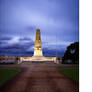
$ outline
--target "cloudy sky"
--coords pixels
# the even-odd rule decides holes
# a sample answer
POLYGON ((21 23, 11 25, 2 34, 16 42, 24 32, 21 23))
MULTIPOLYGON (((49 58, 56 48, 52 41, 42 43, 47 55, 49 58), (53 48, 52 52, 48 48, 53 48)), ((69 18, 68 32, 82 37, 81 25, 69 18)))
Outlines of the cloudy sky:
POLYGON ((65 51, 67 46, 74 42, 78 41, 79 39, 79 19, 79 4, 78 6, 79 1, 77 0, 0 0, 0 55, 16 55, 31 56, 33 55, 34 47, 34 43, 35 39, 36 29, 39 28, 41 32, 42 46, 44 56, 56 56, 56 52, 58 56, 62 56, 63 55, 65 51))

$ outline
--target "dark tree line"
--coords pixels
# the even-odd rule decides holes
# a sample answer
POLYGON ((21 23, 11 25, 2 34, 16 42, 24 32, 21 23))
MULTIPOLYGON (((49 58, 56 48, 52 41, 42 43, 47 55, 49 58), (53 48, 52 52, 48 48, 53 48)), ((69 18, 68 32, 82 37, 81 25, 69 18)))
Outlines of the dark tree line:
POLYGON ((67 47, 67 49, 63 57, 62 58, 62 63, 67 63, 78 64, 79 62, 79 42, 76 42, 67 47))

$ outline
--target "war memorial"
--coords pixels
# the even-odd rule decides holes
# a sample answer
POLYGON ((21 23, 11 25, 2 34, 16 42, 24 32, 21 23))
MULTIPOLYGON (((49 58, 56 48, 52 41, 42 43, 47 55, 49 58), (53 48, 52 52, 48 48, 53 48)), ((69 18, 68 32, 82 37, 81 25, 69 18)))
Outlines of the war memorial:
MULTIPOLYGON (((0 92, 79 92, 79 0, 0 0, 0 92)), ((83 83, 88 85, 88 83, 85 83, 85 79, 84 76, 81 78, 84 79, 83 83)), ((87 70, 85 67, 84 68, 87 70)))
POLYGON ((54 61, 52 62, 56 61, 56 57, 45 57, 43 56, 42 47, 41 38, 41 34, 40 29, 37 29, 36 32, 35 44, 34 49, 34 53, 32 57, 20 57, 20 61, 54 61))
POLYGON ((41 34, 39 29, 37 29, 36 32, 36 37, 35 41, 34 52, 33 56, 25 57, 18 57, 18 59, 15 60, 15 58, 17 57, 5 57, 7 58, 6 63, 8 59, 12 59, 16 61, 14 62, 16 63, 10 64, 5 65, 5 62, 4 65, 0 65, 1 80, 0 81, 2 86, 0 86, 0 92, 79 92, 78 75, 78 65, 66 64, 61 64, 61 62, 56 59, 58 57, 46 57, 43 55, 41 39, 41 34), (64 68, 66 70, 67 68, 67 70, 64 75, 63 73, 64 68), (2 80, 4 80, 6 79, 10 81, 2 82, 2 80), (13 78, 11 76, 12 73, 14 73, 13 78), (72 75, 67 75, 69 73, 72 75), (2 72, 2 70, 4 71, 6 72, 2 72), (9 78, 9 79, 6 78, 10 77, 9 78), (74 68, 75 66, 75 70, 74 68))

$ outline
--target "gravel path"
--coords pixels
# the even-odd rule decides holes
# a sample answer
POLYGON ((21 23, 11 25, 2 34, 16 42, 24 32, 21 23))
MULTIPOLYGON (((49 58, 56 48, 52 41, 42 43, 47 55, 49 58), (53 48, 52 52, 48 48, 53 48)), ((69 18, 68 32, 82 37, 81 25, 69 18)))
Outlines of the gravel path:
MULTIPOLYGON (((49 64, 34 63, 36 64, 21 65, 23 64, 19 65, 14 65, 14 67, 18 68, 18 67, 22 68, 22 72, 18 75, 3 86, 0 88, 0 92, 78 92, 78 83, 75 82, 65 76, 57 71, 57 66, 59 65, 55 64, 49 64)), ((12 67, 8 65, 8 66, 5 67, 9 67, 14 68, 12 67)))

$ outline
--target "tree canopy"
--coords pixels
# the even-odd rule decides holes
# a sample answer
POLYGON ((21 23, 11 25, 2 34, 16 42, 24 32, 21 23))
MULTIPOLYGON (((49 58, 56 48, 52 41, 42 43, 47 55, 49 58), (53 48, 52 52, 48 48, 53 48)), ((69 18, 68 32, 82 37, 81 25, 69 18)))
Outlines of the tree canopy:
POLYGON ((65 51, 62 61, 63 59, 63 63, 71 63, 76 64, 74 63, 79 63, 79 42, 77 42, 70 44, 67 48, 66 53, 65 51), (71 60, 70 61, 70 62, 67 61, 71 60))

